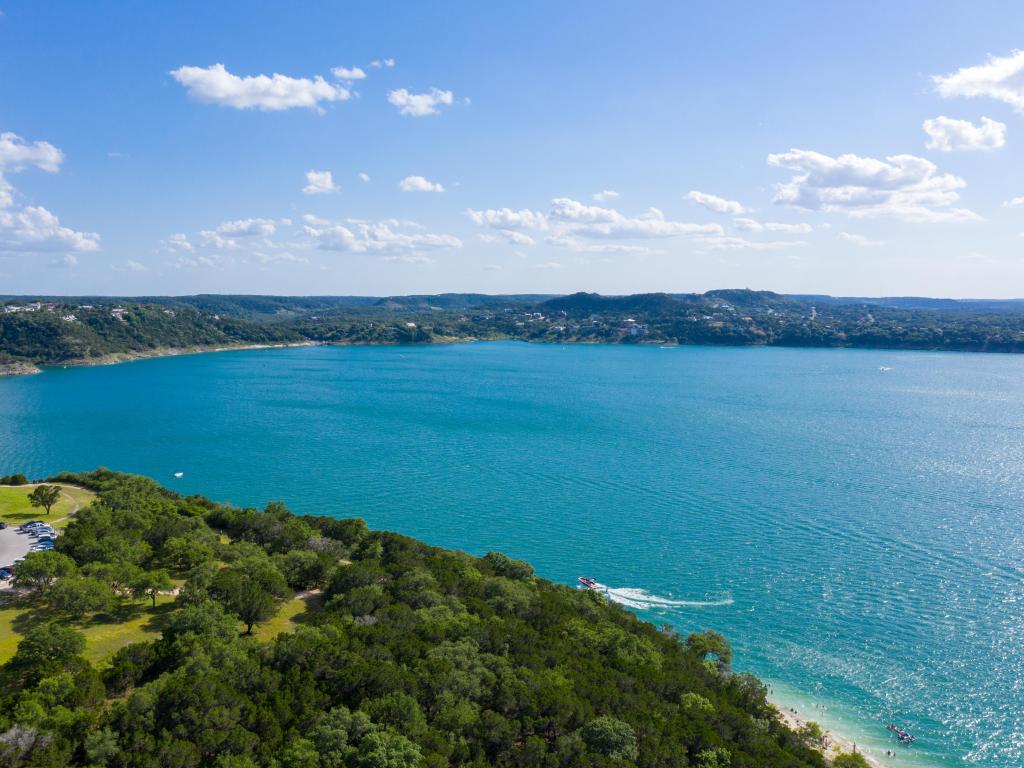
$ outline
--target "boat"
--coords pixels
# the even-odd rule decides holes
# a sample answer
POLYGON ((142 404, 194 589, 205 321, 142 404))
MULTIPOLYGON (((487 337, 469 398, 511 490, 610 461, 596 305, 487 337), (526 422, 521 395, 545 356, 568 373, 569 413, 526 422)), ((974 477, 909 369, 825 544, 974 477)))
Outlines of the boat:
POLYGON ((893 368, 892 367, 884 366, 879 366, 879 371, 885 373, 883 372, 888 372, 893 370, 893 368))
POLYGON ((173 476, 177 479, 181 479, 182 478, 184 473, 180 471, 179 472, 175 472, 173 476))
POLYGON ((599 590, 600 588, 599 584, 593 578, 581 576, 582 577, 578 577, 578 581, 586 588, 592 590, 599 590))
POLYGON ((897 736, 898 740, 906 744, 911 744, 917 739, 907 731, 893 724, 887 725, 887 730, 891 731, 897 736))

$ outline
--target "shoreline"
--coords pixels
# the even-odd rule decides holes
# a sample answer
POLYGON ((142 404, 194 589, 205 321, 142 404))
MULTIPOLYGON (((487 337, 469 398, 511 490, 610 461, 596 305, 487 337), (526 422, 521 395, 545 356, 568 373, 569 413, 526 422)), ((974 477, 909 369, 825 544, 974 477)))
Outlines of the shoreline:
MULTIPOLYGON (((323 341, 305 340, 304 341, 185 347, 161 347, 145 350, 110 353, 93 358, 78 358, 51 364, 37 364, 25 361, 18 361, 0 365, 0 377, 33 375, 42 373, 48 368, 89 367, 115 365, 148 359, 223 352, 325 346, 400 346, 401 342, 387 343, 381 342, 323 341)), ((423 345, 445 345, 477 342, 482 340, 475 337, 438 337, 437 339, 423 345)))
POLYGON ((325 346, 325 342, 308 341, 292 342, 184 347, 162 347, 146 350, 110 353, 93 358, 74 359, 52 364, 36 364, 22 361, 0 366, 0 377, 11 376, 32 375, 42 373, 47 368, 87 367, 115 365, 141 360, 167 357, 236 351, 316 346, 325 346))
POLYGON ((862 756, 872 768, 932 768, 939 764, 930 759, 926 749, 916 749, 893 743, 882 730, 874 731, 855 719, 849 721, 831 714, 831 707, 809 695, 805 692, 766 678, 761 678, 769 690, 768 701, 776 710, 780 719, 792 730, 798 731, 809 722, 817 722, 830 745, 821 751, 830 763, 838 754, 851 753, 856 744, 856 752, 862 756), (850 733, 856 733, 860 736, 855 739, 850 737, 850 733))
POLYGON ((427 342, 327 341, 305 340, 301 341, 184 347, 159 347, 154 349, 108 353, 94 358, 78 358, 50 364, 44 364, 21 360, 0 363, 0 378, 40 374, 48 368, 87 367, 113 365, 147 359, 219 352, 323 346, 440 346, 469 343, 509 341, 517 341, 528 344, 537 344, 593 346, 613 346, 680 349, 689 347, 718 349, 727 348, 758 349, 802 349, 855 351, 867 353, 910 352, 937 354, 1024 354, 1011 352, 1002 353, 976 349, 950 349, 915 347, 868 347, 821 345, 750 344, 697 344, 664 342, 655 340, 646 340, 629 343, 601 340, 551 340, 496 336, 492 337, 439 337, 427 342))
MULTIPOLYGON (((803 716, 795 708, 787 707, 774 696, 769 696, 769 701, 775 708, 781 720, 792 730, 797 732, 809 722, 815 722, 819 724, 826 739, 826 744, 820 749, 827 760, 831 761, 840 754, 854 752, 855 742, 842 735, 835 732, 813 718, 803 716)), ((876 756, 857 747, 856 751, 861 754, 872 768, 891 768, 894 764, 890 762, 884 762, 876 756)))

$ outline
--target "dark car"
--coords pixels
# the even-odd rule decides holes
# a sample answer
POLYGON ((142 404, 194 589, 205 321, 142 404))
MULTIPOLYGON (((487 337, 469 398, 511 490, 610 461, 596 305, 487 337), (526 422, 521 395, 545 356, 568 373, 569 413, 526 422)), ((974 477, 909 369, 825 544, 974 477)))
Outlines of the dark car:
POLYGON ((0 530, 6 529, 8 526, 8 524, 6 522, 0 521, 0 530))

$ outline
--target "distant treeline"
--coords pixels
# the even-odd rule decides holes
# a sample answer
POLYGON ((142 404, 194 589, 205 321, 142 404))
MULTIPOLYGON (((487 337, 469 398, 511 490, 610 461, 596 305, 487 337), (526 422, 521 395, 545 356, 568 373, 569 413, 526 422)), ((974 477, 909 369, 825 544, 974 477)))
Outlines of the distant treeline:
POLYGON ((261 511, 221 505, 199 496, 183 498, 148 479, 100 471, 52 478, 94 489, 99 499, 76 516, 51 552, 31 553, 15 570, 15 585, 24 591, 13 623, 23 635, 11 660, 0 668, 0 765, 18 767, 106 766, 110 768, 326 768, 563 767, 825 768, 823 756, 808 745, 814 734, 796 734, 783 725, 756 677, 731 670, 731 650, 724 637, 710 630, 684 638, 643 621, 591 591, 579 591, 538 578, 528 564, 493 551, 482 557, 431 547, 398 534, 370 531, 362 520, 293 515, 278 501, 261 511), (155 639, 127 644, 96 667, 83 656, 87 641, 78 628, 128 611, 129 605, 144 605, 162 629, 155 639), (253 627, 273 620, 280 607, 312 592, 317 599, 292 628, 263 643, 249 634, 253 627))
POLYGON ((162 349, 304 342, 370 344, 427 343, 474 339, 516 339, 545 342, 583 342, 806 346, 1009 352, 1024 352, 1024 304, 1012 301, 964 301, 921 299, 848 299, 819 296, 796 297, 746 290, 720 290, 700 294, 609 296, 582 293, 565 296, 454 294, 376 298, 352 297, 199 296, 128 299, 6 299, 0 317, 0 361, 48 364, 91 361, 105 356, 153 353, 162 349))

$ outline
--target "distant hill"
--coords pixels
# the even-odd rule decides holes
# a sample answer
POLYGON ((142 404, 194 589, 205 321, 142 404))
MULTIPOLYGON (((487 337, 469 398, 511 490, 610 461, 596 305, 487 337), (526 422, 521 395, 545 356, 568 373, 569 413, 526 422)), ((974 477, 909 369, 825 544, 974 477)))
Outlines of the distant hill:
POLYGON ((796 300, 821 304, 855 304, 881 306, 905 309, 948 310, 946 311, 970 312, 1024 313, 1024 299, 963 299, 916 297, 837 297, 826 295, 807 295, 796 294, 787 296, 796 300))
POLYGON ((100 362, 181 351, 259 344, 402 344, 504 339, 562 343, 628 343, 801 346, 1006 352, 1024 352, 1024 300, 964 300, 905 297, 872 298, 782 294, 746 289, 719 289, 700 294, 654 293, 612 296, 581 292, 568 295, 455 293, 387 297, 202 295, 175 297, 112 298, 108 297, 0 297, 0 373, 22 373, 36 365, 100 362))

